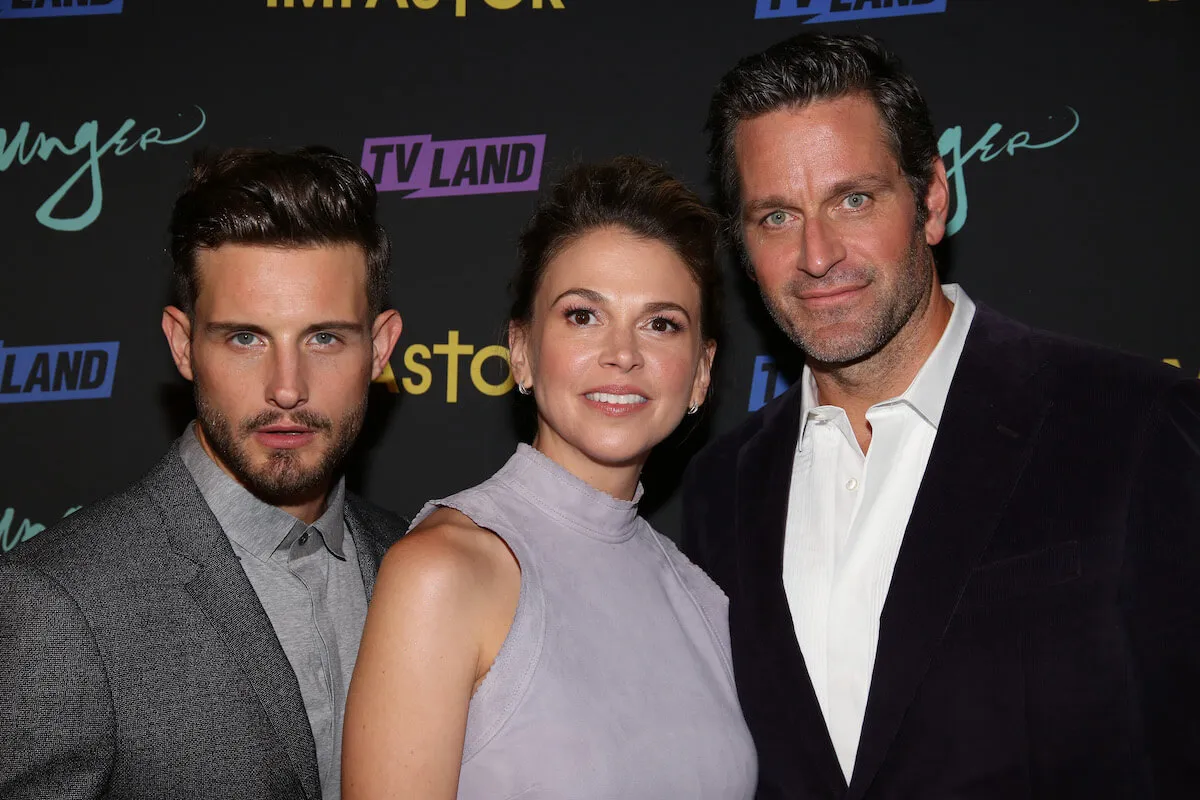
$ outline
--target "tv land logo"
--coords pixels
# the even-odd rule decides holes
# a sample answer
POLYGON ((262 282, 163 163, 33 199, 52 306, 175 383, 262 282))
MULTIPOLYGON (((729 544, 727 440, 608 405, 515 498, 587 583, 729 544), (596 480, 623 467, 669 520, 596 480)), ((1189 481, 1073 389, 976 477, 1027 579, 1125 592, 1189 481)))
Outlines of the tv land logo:
POLYGON ((7 347, 0 340, 0 403, 43 402, 86 399, 109 398, 112 393, 119 346, 118 342, 39 346, 7 347))
POLYGON ((509 349, 500 345, 489 345, 477 349, 473 345, 461 343, 459 330, 449 330, 445 342, 428 346, 424 344, 412 344, 406 348, 402 360, 407 373, 398 383, 390 363, 374 383, 386 385, 390 393, 424 394, 440 382, 445 384, 445 403, 458 403, 460 382, 460 359, 471 355, 467 368, 467 376, 474 389, 483 395, 497 397, 510 392, 515 386, 511 373, 509 349), (445 356, 443 371, 441 362, 438 356, 445 356))
MULTIPOLYGON (((381 0, 266 0, 267 8, 302 8, 345 9, 356 8, 375 9, 381 0)), ((503 11, 511 10, 523 5, 533 10, 564 10, 563 0, 472 0, 472 6, 477 6, 481 3, 492 9, 503 11)), ((399 9, 408 9, 431 10, 439 6, 439 0, 394 0, 395 6, 399 9)), ((468 0, 453 0, 456 17, 466 17, 468 0)), ((391 6, 393 0, 383 0, 383 6, 391 6)), ((450 4, 451 0, 446 0, 446 6, 450 4)))
POLYGON ((748 412, 754 412, 785 392, 789 388, 790 384, 780 373, 778 366, 772 357, 768 355, 760 355, 755 358, 748 408, 748 412))
POLYGON ((535 191, 539 188, 546 136, 539 135, 435 141, 431 135, 414 135, 398 137, 369 138, 364 141, 361 167, 371 176, 379 191, 403 192, 403 196, 409 199, 451 196, 535 191))
POLYGON ((108 14, 121 14, 124 0, 0 0, 0 20, 19 18, 108 14))
POLYGON ((798 18, 805 24, 830 23, 877 18, 921 14, 942 13, 946 11, 947 0, 756 0, 755 19, 798 18))

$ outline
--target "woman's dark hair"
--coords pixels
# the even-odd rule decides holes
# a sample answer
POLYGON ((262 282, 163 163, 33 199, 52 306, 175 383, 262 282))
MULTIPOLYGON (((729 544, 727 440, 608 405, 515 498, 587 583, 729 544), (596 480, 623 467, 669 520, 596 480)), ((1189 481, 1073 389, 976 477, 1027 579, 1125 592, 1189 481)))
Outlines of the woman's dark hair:
POLYGON ((196 153, 189 182, 175 203, 170 228, 176 302, 187 314, 192 314, 199 287, 196 259, 197 250, 216 248, 228 243, 290 247, 351 244, 361 247, 367 258, 367 293, 372 315, 380 313, 387 299, 391 246, 386 231, 375 221, 377 191, 369 176, 355 163, 327 147, 312 146, 287 153, 241 148, 196 153))
POLYGON ((735 155, 735 134, 739 123, 773 111, 801 107, 812 101, 831 100, 859 92, 869 97, 879 111, 887 141, 916 199, 917 225, 924 225, 927 213, 925 202, 938 147, 929 109, 913 78, 903 71, 900 61, 873 37, 858 35, 801 34, 778 43, 760 53, 743 59, 719 81, 712 99, 706 127, 710 134, 709 158, 721 208, 736 241, 741 242, 741 194, 735 155))
POLYGON ((525 324, 531 320, 534 298, 548 264, 570 244, 590 231, 606 228, 624 228, 638 237, 662 242, 671 248, 687 266, 700 290, 700 333, 705 340, 719 339, 721 278, 717 261, 719 217, 693 192, 659 166, 632 156, 621 156, 601 164, 570 166, 540 201, 519 239, 519 268, 510 286, 515 297, 510 313, 510 322, 525 324))

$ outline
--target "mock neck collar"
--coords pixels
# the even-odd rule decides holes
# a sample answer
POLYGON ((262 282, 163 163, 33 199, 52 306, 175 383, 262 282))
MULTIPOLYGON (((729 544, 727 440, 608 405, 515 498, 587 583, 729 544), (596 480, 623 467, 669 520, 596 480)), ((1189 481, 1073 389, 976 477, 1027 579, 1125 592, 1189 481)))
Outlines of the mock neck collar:
POLYGON ((620 500, 588 484, 530 445, 521 443, 505 465, 495 476, 496 480, 511 488, 540 509, 572 530, 593 539, 615 543, 627 541, 637 532, 639 518, 637 508, 644 489, 639 481, 633 500, 620 500))

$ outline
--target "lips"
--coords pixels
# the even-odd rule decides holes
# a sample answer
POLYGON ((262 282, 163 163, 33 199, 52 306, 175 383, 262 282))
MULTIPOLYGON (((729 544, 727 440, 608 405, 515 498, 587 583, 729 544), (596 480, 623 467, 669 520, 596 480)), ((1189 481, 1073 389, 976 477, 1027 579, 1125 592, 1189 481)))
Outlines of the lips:
POLYGON ((846 296, 847 297, 865 288, 865 284, 852 284, 827 287, 822 287, 803 292, 798 295, 800 299, 807 302, 832 300, 846 296))
POLYGON ((254 438, 261 444, 270 449, 297 449, 310 443, 317 436, 317 431, 307 427, 291 425, 270 425, 257 429, 254 433, 254 438))
POLYGON ((610 385, 594 388, 584 393, 583 397, 588 404, 595 409, 611 416, 623 416, 637 412, 647 407, 649 399, 645 391, 636 386, 624 385, 610 385))

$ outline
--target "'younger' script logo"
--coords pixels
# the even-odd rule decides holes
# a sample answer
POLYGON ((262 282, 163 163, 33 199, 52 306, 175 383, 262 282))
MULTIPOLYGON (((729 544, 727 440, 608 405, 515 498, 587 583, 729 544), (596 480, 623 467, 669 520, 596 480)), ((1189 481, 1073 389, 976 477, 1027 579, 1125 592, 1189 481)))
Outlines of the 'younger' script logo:
POLYGON ((1073 121, 1068 131, 1050 140, 1038 143, 1031 142, 1032 136, 1028 131, 1018 131, 1002 142, 996 138, 1002 129, 1001 123, 993 123, 979 140, 963 154, 962 149, 962 127, 956 126, 946 129, 939 138, 939 152, 946 164, 947 177, 953 197, 955 210, 947 225, 946 234, 952 235, 959 231, 966 222, 968 213, 968 199, 963 167, 977 155, 980 162, 989 162, 1003 155, 1013 156, 1021 149, 1035 150, 1051 148, 1061 143, 1075 133, 1080 123, 1080 116, 1076 110, 1067 106, 1073 121))
POLYGON ((99 123, 95 120, 81 123, 70 144, 40 131, 31 137, 31 123, 22 121, 11 135, 7 129, 0 127, 0 172, 6 171, 14 164, 27 165, 35 158, 48 162, 54 155, 73 156, 84 154, 85 160, 79 167, 36 211, 36 219, 45 226, 59 231, 79 231, 91 225, 101 214, 103 203, 103 191, 100 168, 101 159, 106 155, 124 156, 136 149, 144 151, 151 145, 165 146, 179 144, 195 136, 206 124, 206 113, 197 105, 200 119, 193 129, 172 138, 163 138, 163 131, 157 127, 146 127, 140 134, 136 133, 137 122, 130 117, 101 144, 99 123), (85 176, 89 178, 92 201, 84 212, 75 217, 56 216, 55 211, 66 194, 85 176))
MULTIPOLYGON (((32 521, 26 518, 22 520, 14 531, 13 526, 16 511, 10 506, 0 516, 0 550, 7 553, 19 544, 32 538, 46 529, 46 525, 32 521)), ((75 506, 68 509, 63 515, 64 518, 82 507, 75 506)))

